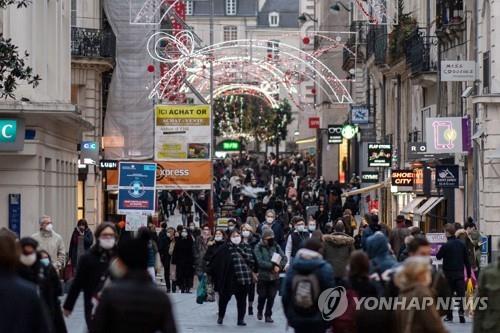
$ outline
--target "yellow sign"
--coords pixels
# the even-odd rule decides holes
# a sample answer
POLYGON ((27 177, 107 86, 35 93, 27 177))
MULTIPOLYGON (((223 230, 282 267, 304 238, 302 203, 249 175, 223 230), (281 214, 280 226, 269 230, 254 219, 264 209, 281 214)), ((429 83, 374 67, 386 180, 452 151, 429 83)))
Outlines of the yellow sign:
POLYGON ((207 105, 158 105, 156 108, 156 126, 210 126, 210 107, 207 105))

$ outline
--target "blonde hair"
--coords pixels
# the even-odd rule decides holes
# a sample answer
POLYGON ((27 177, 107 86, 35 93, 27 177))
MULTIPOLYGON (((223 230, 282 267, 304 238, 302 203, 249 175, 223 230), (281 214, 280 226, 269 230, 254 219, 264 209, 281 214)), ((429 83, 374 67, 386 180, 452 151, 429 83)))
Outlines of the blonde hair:
POLYGON ((249 224, 247 223, 243 223, 245 224, 242 224, 240 229, 243 231, 245 228, 245 230, 249 230, 251 233, 255 233, 255 231, 253 227, 249 224))
POLYGON ((420 283, 420 277, 424 274, 430 274, 431 270, 431 265, 428 259, 423 257, 411 257, 406 260, 398 271, 395 276, 395 284, 401 289, 420 283))

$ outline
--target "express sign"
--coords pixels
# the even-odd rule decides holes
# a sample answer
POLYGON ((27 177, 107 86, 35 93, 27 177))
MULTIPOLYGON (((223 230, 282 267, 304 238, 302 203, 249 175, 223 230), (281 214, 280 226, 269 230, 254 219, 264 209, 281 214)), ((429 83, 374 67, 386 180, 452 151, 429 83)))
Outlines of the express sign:
POLYGON ((412 187, 413 187, 414 183, 415 176, 413 170, 393 170, 391 175, 392 183, 393 186, 412 187))

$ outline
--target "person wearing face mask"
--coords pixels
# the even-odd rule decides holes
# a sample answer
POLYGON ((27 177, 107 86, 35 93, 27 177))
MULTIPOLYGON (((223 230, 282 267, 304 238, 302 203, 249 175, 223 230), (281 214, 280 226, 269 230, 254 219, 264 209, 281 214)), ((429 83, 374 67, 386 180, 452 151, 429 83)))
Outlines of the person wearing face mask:
POLYGON ((211 237, 211 233, 210 229, 208 225, 203 225, 201 230, 199 229, 195 230, 194 234, 194 248, 195 268, 195 272, 199 280, 201 279, 206 270, 204 258, 208 247, 208 243, 211 237))
POLYGON ((77 223, 77 225, 74 230, 71 237, 68 256, 69 258, 69 262, 73 268, 76 268, 78 264, 78 259, 92 246, 93 242, 93 235, 91 231, 88 227, 87 221, 84 219, 80 219, 77 223))
POLYGON ((226 234, 229 238, 229 234, 236 228, 237 224, 236 220, 234 219, 229 219, 228 221, 228 225, 226 230, 226 234))
POLYGON ((63 306, 64 315, 67 317, 71 315, 80 292, 83 290, 85 318, 88 328, 90 328, 94 306, 105 283, 109 276, 110 263, 115 256, 117 234, 115 226, 111 223, 105 222, 98 225, 94 234, 96 242, 87 253, 80 258, 75 277, 67 296, 63 306))
POLYGON ((176 282, 177 286, 181 289, 181 293, 190 293, 191 288, 193 287, 194 269, 194 253, 193 249, 194 245, 193 239, 186 228, 183 228, 180 233, 180 237, 177 238, 174 250, 172 256, 172 263, 176 265, 176 282))
POLYGON ((315 222, 317 222, 318 223, 321 230, 324 230, 324 226, 328 223, 329 219, 328 213, 326 209, 324 204, 320 204, 318 208, 318 211, 313 215, 315 222))
POLYGON ((274 210, 270 209, 266 211, 265 218, 265 222, 259 225, 258 232, 261 236, 262 235, 264 227, 269 227, 273 230, 274 234, 274 240, 278 246, 280 246, 281 250, 285 249, 286 243, 284 230, 283 223, 280 221, 276 220, 276 214, 274 210))
POLYGON ((218 324, 222 325, 226 311, 227 305, 234 294, 237 302, 237 311, 238 315, 237 322, 237 326, 246 326, 244 319, 246 308, 246 298, 248 289, 252 282, 252 271, 255 264, 254 258, 248 247, 242 246, 242 238, 239 231, 236 229, 230 233, 228 242, 218 248, 211 261, 209 268, 210 274, 214 280, 214 288, 219 294, 218 324))
MULTIPOLYGON (((258 235, 254 233, 254 230, 252 226, 248 224, 243 224, 241 228, 242 232, 241 234, 242 238, 242 246, 247 248, 245 249, 253 255, 253 251, 256 245, 259 243, 260 239, 258 235)), ((255 299, 255 292, 257 277, 257 268, 255 265, 252 274, 253 278, 252 283, 249 287, 248 292, 248 314, 253 316, 253 303, 255 299)))
POLYGON ((53 224, 52 220, 50 216, 43 215, 39 220, 39 232, 32 235, 31 237, 36 240, 39 244, 39 250, 46 250, 53 259, 53 265, 59 273, 64 267, 66 254, 65 245, 62 237, 53 230, 53 224))
POLYGON ((121 241, 117 251, 118 255, 113 264, 113 274, 115 278, 103 291, 96 309, 92 327, 90 331, 94 333, 101 333, 118 332, 122 333, 143 332, 167 332, 176 333, 177 329, 169 297, 151 280, 147 271, 148 244, 151 240, 149 232, 140 232, 137 238, 131 238, 121 241))
POLYGON ((207 301, 211 302, 215 301, 214 280, 213 276, 210 273, 211 270, 210 267, 212 260, 218 248, 225 243, 225 232, 221 229, 217 229, 213 237, 209 239, 207 249, 203 258, 205 270, 205 272, 207 275, 207 301))
POLYGON ((311 234, 306 227, 304 219, 300 216, 296 216, 292 218, 292 222, 294 227, 294 229, 290 234, 287 239, 287 243, 285 248, 285 252, 287 260, 287 264, 284 269, 287 270, 298 250, 302 247, 306 240, 310 238, 311 234))
POLYGON ((287 258, 275 240, 275 235, 273 231, 270 227, 264 227, 262 234, 262 240, 257 245, 254 250, 254 254, 257 262, 258 272, 257 292, 258 296, 257 319, 262 320, 264 314, 266 323, 273 323, 272 314, 272 310, 277 292, 279 288, 279 274, 283 269, 287 262, 287 258))
POLYGON ((36 285, 41 299, 46 307, 47 313, 51 326, 51 332, 56 333, 66 333, 67 331, 61 309, 59 298, 62 294, 62 286, 55 268, 51 264, 49 256, 47 252, 43 250, 37 253, 38 242, 30 237, 24 237, 19 242, 21 249, 20 261, 21 265, 18 269, 18 275, 22 278, 36 285))
POLYGON ((164 268, 164 278, 166 286, 167 292, 170 293, 172 288, 172 285, 170 279, 170 272, 171 256, 169 252, 170 246, 175 233, 175 229, 171 227, 167 229, 167 225, 164 221, 161 225, 162 229, 159 234, 158 250, 160 255, 160 259, 162 264, 164 268))

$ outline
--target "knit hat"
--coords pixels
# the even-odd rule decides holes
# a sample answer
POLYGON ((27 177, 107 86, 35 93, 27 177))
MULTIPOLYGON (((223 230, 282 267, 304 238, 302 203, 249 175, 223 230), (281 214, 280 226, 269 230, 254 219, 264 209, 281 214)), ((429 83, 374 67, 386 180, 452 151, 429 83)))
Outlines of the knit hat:
POLYGON ((267 227, 263 229, 262 234, 262 239, 265 239, 274 238, 274 233, 272 229, 268 227, 267 227))

